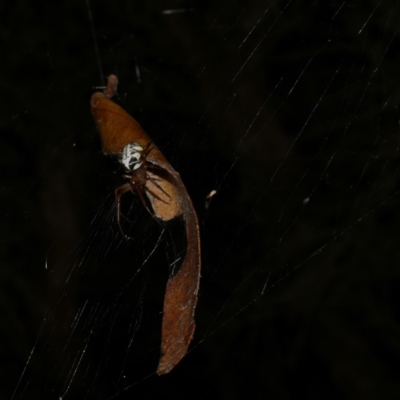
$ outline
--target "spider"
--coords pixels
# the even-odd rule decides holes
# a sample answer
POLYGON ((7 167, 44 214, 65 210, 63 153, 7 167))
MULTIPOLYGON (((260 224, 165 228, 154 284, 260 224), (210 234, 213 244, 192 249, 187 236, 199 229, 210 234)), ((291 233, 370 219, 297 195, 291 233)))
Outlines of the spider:
POLYGON ((120 221, 121 217, 121 196, 130 191, 137 194, 145 208, 154 219, 156 214, 149 208, 144 196, 144 190, 150 190, 145 187, 147 179, 149 180, 168 197, 170 197, 168 193, 158 184, 156 179, 152 178, 147 172, 148 167, 157 168, 157 166, 152 164, 147 164, 147 157, 153 148, 151 142, 148 143, 145 148, 137 142, 128 143, 123 149, 119 159, 120 164, 124 167, 126 173, 122 176, 130 181, 119 186, 115 190, 115 198, 117 210, 117 223, 121 232, 125 239, 127 238, 122 229, 120 221))

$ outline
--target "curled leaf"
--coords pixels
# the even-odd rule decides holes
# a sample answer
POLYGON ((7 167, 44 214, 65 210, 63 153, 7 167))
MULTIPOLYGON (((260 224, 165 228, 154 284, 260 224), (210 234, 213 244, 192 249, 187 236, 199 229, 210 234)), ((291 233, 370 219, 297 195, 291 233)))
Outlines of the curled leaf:
POLYGON ((182 217, 185 223, 187 242, 186 255, 178 272, 168 280, 165 294, 163 312, 161 354, 157 371, 159 375, 168 373, 176 366, 185 355, 194 333, 195 328, 194 313, 196 308, 199 285, 201 262, 199 225, 194 207, 178 172, 176 172, 161 152, 154 144, 138 122, 119 106, 111 100, 117 90, 118 78, 114 75, 110 75, 105 93, 97 92, 92 95, 91 102, 91 110, 102 140, 103 154, 116 156, 120 158, 125 147, 130 143, 134 143, 143 149, 150 149, 145 154, 143 161, 145 167, 140 162, 136 170, 132 171, 132 179, 124 192, 129 190, 134 191, 142 187, 137 184, 133 177, 141 169, 145 168, 144 174, 144 193, 150 203, 155 217, 166 222, 178 217, 182 217))

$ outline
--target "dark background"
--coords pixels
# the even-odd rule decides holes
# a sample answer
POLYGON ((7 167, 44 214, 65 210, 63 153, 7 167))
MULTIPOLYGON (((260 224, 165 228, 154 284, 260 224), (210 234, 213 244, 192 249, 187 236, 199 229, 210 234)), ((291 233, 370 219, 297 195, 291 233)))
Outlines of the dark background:
POLYGON ((1 399, 56 399, 159 398, 286 399, 355 399, 400 398, 400 313, 399 126, 399 1, 169 1, 92 1, 90 5, 101 62, 97 61, 86 1, 32 2, 19 0, 1 4, 1 90, 0 136, 1 206, 0 331, 1 399), (116 73, 120 79, 117 101, 140 122, 181 175, 198 211, 202 234, 203 266, 195 337, 189 354, 167 377, 154 375, 159 355, 162 299, 171 264, 184 243, 178 221, 160 237, 161 227, 147 215, 135 197, 124 197, 126 212, 133 223, 124 225, 134 239, 129 245, 122 241, 115 223, 112 191, 121 181, 117 163, 101 154, 100 141, 90 114, 89 96, 109 73, 116 73), (218 192, 206 208, 206 195, 215 188, 218 192))

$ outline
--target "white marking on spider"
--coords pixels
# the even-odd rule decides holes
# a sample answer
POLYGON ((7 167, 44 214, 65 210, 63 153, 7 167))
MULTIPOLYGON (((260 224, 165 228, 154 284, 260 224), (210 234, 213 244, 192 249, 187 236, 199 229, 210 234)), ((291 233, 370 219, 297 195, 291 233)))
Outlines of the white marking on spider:
POLYGON ((128 172, 134 171, 140 168, 143 164, 142 155, 144 149, 138 142, 132 142, 134 143, 129 143, 123 148, 122 153, 119 160, 120 162, 128 172))

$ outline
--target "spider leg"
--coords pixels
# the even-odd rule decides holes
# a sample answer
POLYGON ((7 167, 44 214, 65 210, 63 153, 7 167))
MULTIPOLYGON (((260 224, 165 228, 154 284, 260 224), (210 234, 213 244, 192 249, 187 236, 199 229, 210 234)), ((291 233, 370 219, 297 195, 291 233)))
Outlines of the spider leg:
POLYGON ((150 141, 146 146, 144 150, 144 153, 142 157, 145 159, 150 152, 153 149, 152 145, 153 147, 153 142, 150 141))
POLYGON ((142 186, 138 186, 133 184, 134 183, 130 183, 131 188, 132 192, 136 193, 139 197, 144 207, 152 217, 155 217, 155 215, 149 207, 143 195, 143 191, 142 186))
POLYGON ((163 226, 163 225, 160 220, 160 219, 156 217, 155 213, 151 210, 149 208, 145 202, 142 191, 139 191, 139 196, 142 202, 146 209, 154 220, 161 226, 163 226))
MULTIPOLYGON (((170 199, 170 195, 157 183, 157 180, 151 177, 147 174, 147 163, 145 163, 146 175, 146 179, 150 180, 156 187, 160 190, 170 199)), ((150 152, 153 148, 153 142, 150 141, 146 146, 144 150, 144 153, 142 157, 145 161, 150 152)), ((164 169, 155 164, 150 163, 149 166, 152 168, 163 170, 164 169)))
POLYGON ((164 168, 163 168, 156 164, 154 164, 150 162, 150 163, 147 164, 147 169, 157 169, 161 171, 165 171, 164 168))
POLYGON ((150 193, 151 195, 160 201, 165 204, 170 205, 170 203, 169 203, 162 198, 156 193, 155 193, 150 189, 147 187, 145 187, 146 192, 150 193))
POLYGON ((132 221, 126 217, 125 216, 123 213, 120 213, 120 217, 121 217, 130 224, 132 224, 132 221))
POLYGON ((156 216, 154 212, 148 207, 146 202, 144 198, 142 190, 138 190, 138 194, 144 206, 154 220, 161 226, 163 226, 161 222, 156 216))
POLYGON ((160 190, 169 198, 170 198, 170 195, 156 182, 158 181, 148 175, 147 173, 146 175, 146 179, 150 180, 156 187, 160 190))
POLYGON ((131 187, 129 183, 127 183, 117 187, 115 190, 115 199, 117 211, 116 215, 117 219, 117 223, 121 233, 125 240, 129 239, 124 233, 121 226, 120 220, 121 214, 120 210, 121 202, 121 197, 126 193, 131 190, 131 187))

